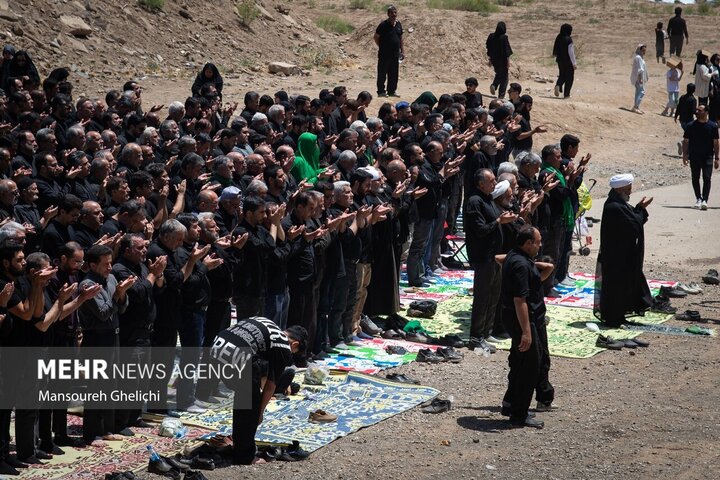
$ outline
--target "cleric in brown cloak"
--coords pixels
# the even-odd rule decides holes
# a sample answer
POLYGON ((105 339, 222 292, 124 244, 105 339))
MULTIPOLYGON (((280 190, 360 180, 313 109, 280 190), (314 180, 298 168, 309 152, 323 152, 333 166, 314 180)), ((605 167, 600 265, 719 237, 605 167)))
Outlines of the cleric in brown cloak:
POLYGON ((648 218, 647 206, 654 200, 644 198, 634 207, 628 203, 632 189, 633 176, 630 174, 614 175, 610 180, 611 190, 604 205, 601 224, 601 244, 596 271, 596 283, 594 315, 609 326, 616 327, 625 321, 626 316, 642 315, 652 304, 652 296, 643 272, 644 250, 644 225, 648 218))

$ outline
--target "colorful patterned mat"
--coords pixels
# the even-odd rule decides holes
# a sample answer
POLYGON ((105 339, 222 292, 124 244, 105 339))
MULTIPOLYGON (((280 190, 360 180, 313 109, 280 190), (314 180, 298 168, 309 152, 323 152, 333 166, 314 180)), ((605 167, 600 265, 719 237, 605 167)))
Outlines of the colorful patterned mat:
MULTIPOLYGON (((597 334, 589 331, 585 327, 586 322, 598 323, 604 334, 617 338, 633 338, 642 332, 617 329, 605 329, 593 315, 592 310, 584 308, 576 308, 553 305, 547 305, 547 315, 551 320, 547 327, 548 335, 548 341, 551 355, 570 358, 588 358, 605 350, 595 346, 597 334)), ((418 319, 424 327, 435 336, 441 336, 455 333, 466 339, 469 335, 470 323, 470 314, 472 307, 472 297, 466 296, 457 296, 438 304, 437 314, 431 319, 418 319)), ((673 317, 673 315, 649 312, 643 317, 638 317, 634 319, 641 323, 655 325, 662 323, 673 317)), ((499 348, 508 350, 510 346, 510 340, 496 344, 499 348)))
MULTIPOLYGON (((585 308, 592 309, 594 305, 595 285, 595 275, 579 272, 574 272, 569 275, 575 280, 575 286, 570 286, 558 285, 554 288, 560 292, 560 297, 546 299, 546 304, 558 305, 570 307, 585 308)), ((658 294, 661 286, 667 286, 671 287, 677 285, 677 282, 671 281, 647 280, 653 297, 658 294)))
MULTIPOLYGON (((104 478, 104 474, 116 471, 137 471, 146 467, 149 457, 145 446, 152 444, 156 451, 164 455, 171 455, 180 451, 187 446, 192 446, 198 443, 198 438, 208 433, 207 429, 191 427, 184 440, 177 440, 156 435, 157 427, 153 428, 133 428, 135 436, 126 438, 121 441, 104 442, 104 446, 88 447, 81 449, 69 447, 63 447, 65 455, 57 455, 43 465, 37 465, 30 468, 21 470, 21 475, 13 478, 39 480, 95 480, 104 478)), ((81 434, 82 419, 74 415, 68 415, 68 421, 71 434, 81 434)))
POLYGON ((438 395, 439 391, 429 387, 397 383, 351 371, 340 385, 332 385, 313 394, 313 400, 288 401, 278 402, 278 409, 266 415, 256 437, 260 441, 271 443, 290 443, 296 439, 306 451, 312 452, 339 438, 408 410, 438 395), (326 424, 314 424, 307 421, 309 413, 320 408, 339 417, 337 422, 326 424))

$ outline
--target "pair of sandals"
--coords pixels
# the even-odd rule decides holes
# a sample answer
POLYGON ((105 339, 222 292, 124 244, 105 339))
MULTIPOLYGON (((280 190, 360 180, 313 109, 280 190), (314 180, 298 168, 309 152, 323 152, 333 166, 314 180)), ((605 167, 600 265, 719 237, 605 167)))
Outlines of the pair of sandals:
POLYGON ((595 346, 611 350, 620 350, 623 348, 627 348, 634 349, 640 347, 649 347, 649 342, 638 338, 630 339, 614 339, 609 336, 599 335, 595 346))

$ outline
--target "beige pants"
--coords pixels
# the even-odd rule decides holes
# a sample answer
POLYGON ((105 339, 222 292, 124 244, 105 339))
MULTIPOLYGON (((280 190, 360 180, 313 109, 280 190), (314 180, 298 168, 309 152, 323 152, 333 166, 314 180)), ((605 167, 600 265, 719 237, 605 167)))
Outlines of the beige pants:
POLYGON ((357 335, 361 331, 360 324, 360 320, 364 305, 368 293, 367 289, 371 279, 371 275, 372 271, 371 264, 367 263, 358 263, 356 268, 357 290, 357 300, 353 314, 351 331, 353 335, 357 335))

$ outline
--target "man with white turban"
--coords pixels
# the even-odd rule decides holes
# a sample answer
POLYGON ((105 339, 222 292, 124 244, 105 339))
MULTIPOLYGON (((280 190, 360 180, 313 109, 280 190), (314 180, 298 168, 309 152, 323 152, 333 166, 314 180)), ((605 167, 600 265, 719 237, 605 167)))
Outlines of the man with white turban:
POLYGON ((653 305, 653 299, 643 272, 644 250, 644 225, 648 218, 647 207, 654 199, 643 197, 636 206, 629 205, 629 201, 634 179, 630 173, 612 176, 609 183, 611 188, 604 206, 601 224, 601 241, 596 270, 595 316, 611 327, 617 327, 624 322, 627 316, 641 315, 653 305))

